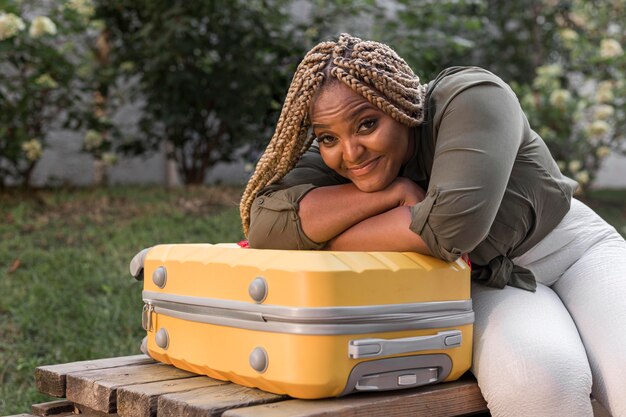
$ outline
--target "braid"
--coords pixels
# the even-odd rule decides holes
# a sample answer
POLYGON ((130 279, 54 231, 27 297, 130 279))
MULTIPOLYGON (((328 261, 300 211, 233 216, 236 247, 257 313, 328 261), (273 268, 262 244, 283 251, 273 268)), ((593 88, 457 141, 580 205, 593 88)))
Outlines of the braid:
POLYGON ((365 41, 347 34, 341 34, 336 42, 322 42, 309 51, 297 68, 288 91, 273 135, 245 189, 240 204, 240 212, 244 234, 248 235, 251 206, 258 193, 265 187, 281 180, 293 167, 310 146, 314 138, 310 132, 309 108, 315 96, 325 82, 335 78, 400 123, 413 127, 422 123, 424 118, 424 99, 426 92, 426 86, 422 85, 407 63, 386 45, 371 41, 365 41))

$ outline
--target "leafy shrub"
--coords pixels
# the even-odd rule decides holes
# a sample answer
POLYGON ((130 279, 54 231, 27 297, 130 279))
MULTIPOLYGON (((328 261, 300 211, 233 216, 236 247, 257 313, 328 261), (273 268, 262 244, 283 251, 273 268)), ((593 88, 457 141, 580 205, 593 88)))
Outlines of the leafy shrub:
POLYGON ((47 135, 50 129, 71 113, 71 108, 81 100, 75 74, 83 52, 73 41, 74 34, 84 32, 87 23, 73 7, 78 2, 74 0, 62 5, 53 5, 45 15, 41 15, 41 7, 35 7, 24 1, 0 1, 0 188, 9 183, 29 184, 33 170, 46 145, 47 135))
MULTIPOLYGON (((193 1, 116 0, 99 2, 97 16, 105 21, 110 45, 110 67, 125 68, 126 90, 134 101, 142 103, 138 134, 133 138, 118 136, 117 148, 123 152, 140 153, 162 146, 165 141, 172 145, 169 157, 177 162, 183 181, 188 184, 203 183, 208 170, 219 161, 230 161, 239 156, 234 153, 245 146, 267 140, 294 69, 313 39, 325 35, 318 30, 306 31, 309 19, 320 19, 320 9, 313 4, 310 16, 304 16, 299 23, 292 18, 294 2, 287 0, 253 1, 233 0, 215 0, 193 1)), ((330 15, 331 8, 321 15, 330 23, 342 14, 330 15)), ((343 1, 344 14, 350 12, 352 3, 343 1)))
POLYGON ((626 40, 624 25, 626 21, 626 1, 598 2, 576 1, 557 3, 543 7, 556 9, 554 20, 556 46, 548 57, 548 62, 537 68, 532 83, 516 86, 523 106, 531 121, 550 148, 562 171, 579 182, 583 190, 593 181, 604 159, 612 152, 626 153, 624 130, 626 126, 625 100, 626 90, 626 56, 621 46, 626 40))

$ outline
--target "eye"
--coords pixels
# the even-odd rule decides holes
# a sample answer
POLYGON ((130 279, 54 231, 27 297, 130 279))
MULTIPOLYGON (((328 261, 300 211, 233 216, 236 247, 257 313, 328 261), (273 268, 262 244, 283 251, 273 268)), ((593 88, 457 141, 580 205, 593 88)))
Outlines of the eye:
POLYGON ((377 119, 373 118, 369 119, 367 119, 362 122, 361 123, 358 128, 356 132, 362 133, 366 133, 371 130, 375 127, 377 123, 377 119))
POLYGON ((335 142, 336 144, 337 139, 336 137, 328 135, 323 135, 318 137, 317 136, 316 141, 320 144, 326 146, 332 146, 335 142))

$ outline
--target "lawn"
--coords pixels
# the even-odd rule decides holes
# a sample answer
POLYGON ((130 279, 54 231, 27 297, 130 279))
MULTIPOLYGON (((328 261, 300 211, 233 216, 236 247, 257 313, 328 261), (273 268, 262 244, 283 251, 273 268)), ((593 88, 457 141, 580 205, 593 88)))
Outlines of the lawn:
MULTIPOLYGON (((233 242, 241 239, 237 206, 241 189, 229 187, 208 187, 168 190, 154 187, 144 188, 116 188, 43 190, 27 193, 13 190, 0 195, 0 415, 27 412, 32 403, 50 400, 35 391, 33 376, 35 366, 137 353, 143 333, 140 322, 142 284, 131 278, 128 271, 128 263, 134 254, 143 248, 159 243, 192 242, 233 242)), ((585 201, 625 235, 626 231, 626 191, 596 191, 585 201)))
POLYGON ((112 188, 4 193, 0 197, 0 415, 29 411, 31 403, 49 400, 35 391, 33 376, 35 366, 110 356, 137 354, 143 331, 140 324, 142 284, 130 277, 128 264, 133 255, 144 247, 166 242, 206 242, 237 241, 241 239, 237 205, 241 190, 236 188, 194 188, 168 191, 160 188, 112 188))

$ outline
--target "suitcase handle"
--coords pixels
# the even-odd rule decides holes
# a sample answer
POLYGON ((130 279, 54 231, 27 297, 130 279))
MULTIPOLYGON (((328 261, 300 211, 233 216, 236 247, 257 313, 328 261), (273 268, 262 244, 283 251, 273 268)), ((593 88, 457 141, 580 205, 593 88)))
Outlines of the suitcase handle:
POLYGON ((375 338, 355 340, 350 341, 348 347, 348 353, 350 358, 357 359, 406 353, 429 350, 437 350, 455 348, 461 346, 462 336, 461 331, 457 330, 443 331, 434 335, 395 339, 375 339, 375 338))

